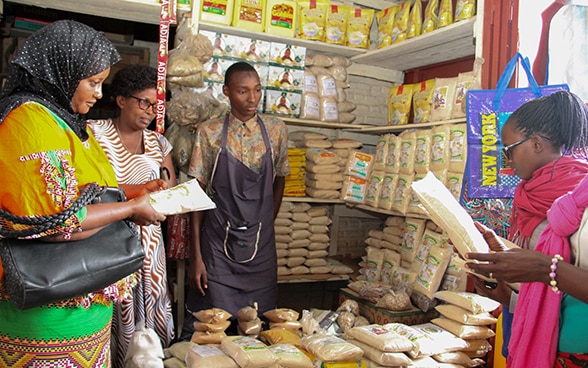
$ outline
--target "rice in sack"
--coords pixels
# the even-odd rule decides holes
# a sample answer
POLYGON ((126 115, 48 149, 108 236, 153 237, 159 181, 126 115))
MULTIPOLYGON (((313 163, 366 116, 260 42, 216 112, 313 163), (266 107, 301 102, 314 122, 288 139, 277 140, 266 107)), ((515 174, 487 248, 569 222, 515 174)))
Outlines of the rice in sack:
POLYGON ((450 304, 456 305, 475 314, 486 312, 491 312, 497 309, 501 304, 487 297, 475 293, 467 292, 438 291, 435 295, 436 298, 450 304))
POLYGON ((341 199, 344 201, 362 204, 365 202, 365 196, 367 188, 367 180, 363 179, 353 176, 347 176, 343 183, 343 187, 341 190, 341 199))
POLYGON ((269 347, 269 349, 278 357, 278 363, 279 367, 286 368, 313 368, 313 364, 309 357, 306 355, 299 349, 295 346, 290 344, 276 344, 269 347))
POLYGON ((380 171, 384 171, 385 167, 386 159, 388 151, 388 141, 390 134, 379 135, 376 145, 376 152, 374 158, 374 170, 380 171))
POLYGON ((402 139, 400 141, 399 164, 399 173, 404 174, 410 175, 414 173, 415 154, 416 148, 416 131, 404 131, 398 136, 402 139))
POLYGON ((480 339, 489 338, 495 336, 495 332, 491 329, 485 326, 480 326, 468 325, 462 324, 444 317, 439 317, 431 320, 432 323, 442 328, 463 339, 480 339))
POLYGON ((414 165, 414 169, 416 173, 425 174, 429 171, 430 158, 431 144, 431 129, 425 129, 423 130, 419 130, 416 134, 415 161, 414 165))
POLYGON ((409 326, 394 323, 383 325, 393 330, 406 337, 418 346, 415 355, 415 350, 410 350, 409 355, 414 358, 417 358, 425 356, 447 352, 460 350, 467 346, 466 341, 441 328, 431 323, 426 323, 409 326))
POLYGON ((164 357, 174 357, 179 359, 183 362, 188 352, 193 346, 198 346, 194 343, 189 341, 181 341, 173 344, 169 347, 164 350, 164 357))
POLYGON ((455 305, 447 304, 437 305, 435 308, 441 315, 456 322, 469 325, 491 325, 497 323, 497 319, 489 313, 485 312, 474 314, 462 308, 455 305))
POLYGON ((433 245, 430 249, 428 254, 425 260, 421 266, 412 289, 421 293, 430 299, 434 298, 434 294, 438 289, 450 259, 452 252, 453 251, 445 246, 433 245))
POLYGON ((378 208, 382 208, 387 210, 391 210, 393 202, 396 192, 396 188, 398 181, 399 174, 390 173, 386 173, 384 176, 383 181, 378 200, 378 208))
POLYGON ((371 154, 364 153, 360 151, 352 151, 349 156, 346 168, 345 174, 363 179, 368 179, 371 172, 374 160, 374 156, 371 154))
POLYGON ((464 122, 463 124, 453 124, 449 126, 449 142, 448 146, 449 154, 449 170, 456 173, 463 173, 465 169, 467 154, 467 126, 464 122))
POLYGON ((469 367, 474 367, 479 365, 475 361, 471 359, 468 355, 459 351, 452 352, 437 354, 433 355, 432 358, 439 362, 444 363, 455 364, 462 368, 462 366, 469 367))
POLYGON ((197 345, 192 347, 185 356, 185 361, 188 368, 214 367, 217 368, 237 368, 239 367, 235 361, 224 353, 220 348, 213 346, 207 346, 197 345))
POLYGON ((401 137, 390 134, 388 138, 388 145, 387 154, 385 160, 385 173, 399 173, 400 163, 401 137))
POLYGON ((297 141, 298 140, 321 139, 327 140, 325 139, 329 138, 327 136, 323 134, 310 131, 297 131, 293 132, 289 132, 288 135, 288 139, 291 140, 297 141))
POLYGON ((264 344, 260 341, 252 337, 246 336, 229 336, 222 339, 221 346, 222 350, 229 356, 234 359, 241 368, 266 368, 271 366, 276 363, 278 359, 274 353, 264 344))
POLYGON ((412 360, 405 354, 400 352, 388 352, 379 350, 363 342, 357 340, 353 340, 349 341, 361 348, 364 352, 364 357, 378 364, 380 364, 386 367, 393 366, 409 366, 412 364, 412 360))
POLYGON ((358 347, 340 338, 333 335, 322 335, 317 334, 304 337, 300 340, 300 344, 308 351, 314 355, 320 360, 324 362, 358 361, 363 355, 363 351, 358 347))
POLYGON ((300 110, 300 119, 319 120, 320 116, 320 98, 317 93, 303 92, 302 95, 300 110))
POLYGON ((467 212, 453 196, 449 190, 435 177, 433 173, 429 172, 424 179, 412 183, 412 189, 429 213, 429 217, 438 225, 442 227, 448 234, 454 246, 462 256, 469 252, 489 252, 488 246, 482 235, 475 226, 473 220, 467 212))
POLYGON ((370 179, 367 186, 366 193, 365 202, 367 205, 375 208, 378 207, 378 202, 380 197, 380 193, 383 186, 384 178, 385 175, 383 171, 377 172, 375 171, 371 173, 370 179))
POLYGON ((400 266, 400 253, 387 249, 383 249, 384 256, 383 263, 380 275, 380 281, 388 285, 391 285, 393 271, 395 268, 400 266))
POLYGON ((414 348, 414 346, 411 341, 398 333, 383 326, 378 324, 373 324, 371 325, 358 327, 354 327, 346 333, 353 338, 378 350, 388 352, 406 352, 414 348))

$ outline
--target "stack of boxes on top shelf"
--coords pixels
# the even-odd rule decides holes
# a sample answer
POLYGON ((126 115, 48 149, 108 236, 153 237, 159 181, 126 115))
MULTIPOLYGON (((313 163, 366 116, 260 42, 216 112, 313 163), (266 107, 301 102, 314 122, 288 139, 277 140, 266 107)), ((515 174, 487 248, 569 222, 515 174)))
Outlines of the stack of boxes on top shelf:
POLYGON ((457 0, 453 11, 453 0, 428 1, 423 8, 422 1, 407 0, 377 12, 373 9, 344 5, 345 1, 313 0, 267 0, 263 1, 241 0, 228 0, 230 1, 202 2, 199 10, 200 20, 260 32, 265 32, 277 35, 357 48, 368 49, 372 43, 381 48, 427 33, 473 16, 475 12, 475 0, 457 0), (377 31, 370 40, 373 21, 377 21, 377 31))
POLYGON ((299 117, 300 111, 301 96, 304 80, 304 67, 306 52, 304 47, 278 42, 272 42, 220 33, 201 30, 200 33, 206 36, 211 42, 213 46, 213 56, 204 66, 203 78, 206 86, 196 92, 209 92, 216 98, 228 104, 228 99, 222 94, 222 88, 224 81, 224 73, 229 66, 238 61, 247 61, 255 67, 260 77, 264 95, 259 106, 258 111, 263 113, 280 115, 290 117, 299 117))

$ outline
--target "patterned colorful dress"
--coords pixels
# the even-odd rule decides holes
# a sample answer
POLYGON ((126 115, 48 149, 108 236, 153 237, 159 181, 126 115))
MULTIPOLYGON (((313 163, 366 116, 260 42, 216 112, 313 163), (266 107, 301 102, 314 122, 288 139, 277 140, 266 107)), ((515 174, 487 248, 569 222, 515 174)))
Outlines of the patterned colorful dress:
MULTIPOLYGON (((65 122, 38 103, 28 102, 12 110, 0 125, 0 201, 0 208, 21 216, 37 214, 42 215, 57 213, 71 204, 78 194, 79 188, 93 181, 101 185, 117 186, 116 178, 106 156, 92 135, 83 143, 65 122)), ((16 309, 3 288, 4 273, 0 265, 0 367, 110 367, 110 343, 113 303, 128 297, 133 277, 129 277, 108 288, 69 300, 24 310, 16 309)), ((78 230, 87 213, 85 206, 61 227, 48 231, 46 235, 61 233, 66 235, 78 230)), ((9 222, 1 225, 11 228, 9 222)))
MULTIPOLYGON (((160 226, 153 225, 141 227, 142 242, 146 255, 142 272, 138 272, 139 284, 133 291, 133 298, 115 306, 115 311, 113 321, 113 347, 116 351, 115 358, 119 366, 123 366, 125 356, 129 342, 135 330, 135 324, 141 320, 145 321, 145 327, 154 329, 160 338, 163 346, 167 347, 175 335, 171 307, 171 302, 167 285, 165 250, 160 226)), ((143 184, 160 176, 159 171, 164 162, 164 158, 171 152, 172 146, 164 136, 154 131, 145 130, 143 135, 145 150, 145 154, 134 154, 127 151, 122 142, 112 121, 112 119, 89 121, 90 127, 106 154, 114 169, 119 184, 143 184)))

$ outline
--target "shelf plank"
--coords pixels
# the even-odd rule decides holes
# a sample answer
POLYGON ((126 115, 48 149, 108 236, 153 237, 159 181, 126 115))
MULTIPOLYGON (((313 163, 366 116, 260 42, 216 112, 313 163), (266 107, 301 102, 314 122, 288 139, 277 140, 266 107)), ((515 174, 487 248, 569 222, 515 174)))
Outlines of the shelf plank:
POLYGON ((214 32, 218 32, 255 39, 256 38, 268 41, 286 43, 298 46, 306 47, 309 50, 330 54, 334 54, 349 57, 362 54, 366 52, 366 49, 355 48, 316 41, 293 38, 277 35, 269 33, 257 32, 245 29, 202 22, 199 23, 200 29, 214 32))
POLYGON ((375 134, 402 131, 409 129, 419 129, 436 126, 447 124, 463 123, 467 122, 465 118, 457 119, 430 122, 424 123, 399 125, 379 126, 365 126, 360 129, 360 133, 368 133, 375 134))
POLYGON ((476 20, 476 16, 450 25, 423 35, 380 49, 369 51, 360 55, 353 56, 351 60, 358 63, 398 70, 406 70, 436 63, 455 59, 475 54, 474 33, 474 27, 476 20))
POLYGON ((283 201, 290 202, 318 203, 327 204, 341 204, 345 203, 345 202, 339 199, 325 199, 309 197, 293 197, 283 196, 283 201))
POLYGON ((387 210, 379 208, 377 208, 365 205, 356 205, 352 207, 367 211, 372 212, 394 216, 409 217, 414 218, 429 219, 429 218, 430 217, 425 214, 415 213, 408 213, 404 214, 398 211, 392 210, 387 210))
POLYGON ((378 134, 401 131, 409 129, 420 129, 440 125, 466 122, 466 118, 431 122, 418 124, 396 125, 372 125, 350 124, 342 123, 324 122, 320 121, 299 119, 287 117, 280 117, 287 125, 294 126, 298 126, 318 128, 337 129, 341 129, 355 133, 378 134))
POLYGON ((159 24, 159 19, 160 5, 155 3, 147 3, 139 1, 122 0, 107 0, 95 1, 73 0, 11 0, 8 2, 26 5, 30 5, 42 8, 48 8, 84 14, 89 14, 102 17, 126 20, 142 23, 159 24))

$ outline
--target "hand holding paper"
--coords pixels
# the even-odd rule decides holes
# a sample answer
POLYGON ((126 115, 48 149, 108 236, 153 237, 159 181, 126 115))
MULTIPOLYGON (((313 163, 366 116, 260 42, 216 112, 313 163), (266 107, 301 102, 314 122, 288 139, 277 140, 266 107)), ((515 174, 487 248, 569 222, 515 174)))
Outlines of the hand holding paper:
POLYGON ((179 214, 216 208, 215 204, 205 193, 196 179, 192 179, 176 186, 172 188, 153 193, 151 195, 151 204, 155 210, 162 214, 167 215, 179 214))

